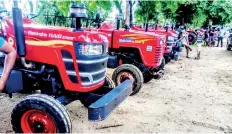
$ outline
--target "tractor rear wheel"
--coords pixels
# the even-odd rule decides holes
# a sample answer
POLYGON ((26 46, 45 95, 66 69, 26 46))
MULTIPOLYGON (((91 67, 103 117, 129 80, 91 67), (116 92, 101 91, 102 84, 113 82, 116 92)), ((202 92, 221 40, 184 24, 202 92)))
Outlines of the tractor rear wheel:
POLYGON ((195 44, 195 43, 197 40, 197 35, 193 32, 189 32, 188 39, 189 39, 189 43, 190 45, 195 44))
MULTIPOLYGON (((110 92, 110 90, 116 87, 114 81, 108 76, 106 76, 104 85, 95 91, 93 91, 93 93, 101 95, 103 95, 109 92, 110 92)), ((89 107, 93 102, 94 104, 94 102, 90 100, 86 100, 84 96, 83 98, 80 99, 80 101, 85 107, 89 107)))
POLYGON ((116 85, 116 86, 120 84, 124 81, 128 79, 130 79, 133 83, 133 93, 132 91, 131 96, 134 95, 139 92, 142 87, 142 86, 144 82, 144 80, 142 72, 135 66, 131 64, 124 64, 117 67, 113 73, 112 78, 116 85))
POLYGON ((49 96, 41 94, 34 94, 36 95, 31 95, 26 97, 20 102, 16 105, 12 112, 11 117, 11 121, 13 128, 13 130, 17 133, 71 133, 71 122, 70 117, 67 111, 63 105, 53 98, 49 96))

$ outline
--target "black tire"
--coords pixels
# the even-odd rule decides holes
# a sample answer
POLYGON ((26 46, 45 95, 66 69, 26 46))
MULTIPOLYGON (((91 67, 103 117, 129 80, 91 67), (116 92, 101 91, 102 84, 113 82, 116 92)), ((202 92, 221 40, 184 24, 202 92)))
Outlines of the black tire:
POLYGON ((71 133, 72 131, 72 126, 69 113, 67 111, 63 105, 53 98, 47 95, 39 94, 34 94, 36 95, 31 95, 26 97, 16 105, 12 112, 11 117, 11 121, 13 130, 17 133, 26 133, 27 130, 23 130, 21 126, 26 126, 27 123, 24 122, 27 122, 33 124, 35 129, 35 126, 37 126, 37 130, 32 130, 28 129, 28 131, 32 131, 32 133, 42 133, 46 132, 45 128, 45 124, 43 127, 43 123, 37 120, 35 121, 36 117, 33 121, 28 119, 34 119, 30 116, 37 114, 37 116, 42 114, 47 116, 42 116, 49 124, 53 124, 52 127, 53 125, 51 132, 55 131, 55 133, 71 133), (41 127, 39 131, 38 129, 39 125, 41 127))
MULTIPOLYGON (((107 93, 112 89, 116 87, 114 81, 108 76, 106 76, 104 85, 98 89, 94 91, 93 92, 93 93, 103 95, 107 93)), ((80 99, 80 102, 87 108, 93 103, 96 101, 94 100, 89 101, 91 100, 87 100, 84 98, 88 96, 88 92, 87 94, 83 94, 82 98, 83 96, 83 98, 80 99)))
POLYGON ((164 58, 165 60, 165 64, 168 64, 171 60, 169 56, 165 56, 164 58))
POLYGON ((189 32, 188 38, 192 38, 193 39, 189 40, 189 44, 191 45, 196 43, 197 39, 197 35, 193 32, 189 32))
POLYGON ((231 50, 231 46, 230 48, 228 42, 227 45, 227 50, 230 51, 231 50))
POLYGON ((142 73, 136 66, 129 64, 125 64, 121 65, 115 69, 113 73, 112 78, 116 85, 117 87, 120 83, 117 82, 120 76, 119 75, 123 73, 130 73, 128 74, 132 75, 133 79, 134 79, 133 86, 133 90, 131 96, 137 94, 141 89, 144 82, 143 74, 142 73))
POLYGON ((165 59, 166 58, 162 58, 162 61, 160 66, 159 69, 163 70, 166 64, 165 59))
POLYGON ((155 78, 151 75, 147 75, 145 76, 144 77, 144 83, 148 83, 149 82, 153 79, 155 78))

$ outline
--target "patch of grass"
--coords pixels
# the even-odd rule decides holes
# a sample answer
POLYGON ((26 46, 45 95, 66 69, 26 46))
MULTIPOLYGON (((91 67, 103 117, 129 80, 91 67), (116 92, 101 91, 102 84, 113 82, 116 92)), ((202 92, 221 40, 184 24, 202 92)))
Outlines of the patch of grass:
POLYGON ((197 46, 197 44, 195 43, 191 45, 192 48, 196 48, 197 46))

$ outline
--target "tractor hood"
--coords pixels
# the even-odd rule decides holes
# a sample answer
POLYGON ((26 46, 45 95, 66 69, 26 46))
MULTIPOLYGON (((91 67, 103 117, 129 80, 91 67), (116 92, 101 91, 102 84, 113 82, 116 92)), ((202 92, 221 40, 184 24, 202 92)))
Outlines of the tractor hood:
MULTIPOLYGON (((43 25, 34 23, 33 21, 29 21, 28 19, 23 19, 24 25, 24 33, 26 37, 33 38, 37 40, 43 39, 44 40, 64 40, 76 42, 95 43, 108 43, 107 36, 106 38, 107 35, 103 33, 91 31, 83 31, 73 32, 73 30, 74 29, 65 27, 49 26, 43 25)), ((13 28, 13 23, 11 19, 9 19, 5 21, 8 26, 8 28, 13 28)), ((14 31, 12 30, 7 30, 12 32, 8 34, 14 35, 14 31)))
MULTIPOLYGON (((167 31, 162 29, 157 30, 153 29, 148 29, 148 32, 152 32, 153 34, 160 35, 174 36, 175 38, 176 34, 174 32, 170 31, 165 32, 167 31)), ((131 28, 137 31, 143 31, 144 32, 145 31, 144 28, 134 27, 131 28)))

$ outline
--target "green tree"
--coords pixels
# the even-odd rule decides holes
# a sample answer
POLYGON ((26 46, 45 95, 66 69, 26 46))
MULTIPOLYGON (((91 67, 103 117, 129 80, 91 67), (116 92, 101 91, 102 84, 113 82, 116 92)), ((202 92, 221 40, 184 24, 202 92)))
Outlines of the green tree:
POLYGON ((115 6, 119 12, 119 13, 123 15, 122 4, 122 0, 115 0, 113 1, 115 6))
POLYGON ((214 25, 222 25, 228 23, 230 23, 232 19, 232 4, 231 2, 226 0, 220 1, 216 1, 194 0, 179 0, 177 1, 139 1, 139 3, 138 7, 136 11, 136 21, 139 22, 144 22, 146 19, 146 14, 148 14, 148 20, 154 20, 154 19, 158 13, 159 15, 159 21, 162 22, 162 19, 167 20, 181 24, 187 23, 188 24, 193 27, 198 27, 203 25, 204 24, 208 24, 209 21, 212 21, 214 25))
MULTIPOLYGON (((99 12, 101 13, 101 17, 104 19, 108 17, 109 13, 112 11, 113 3, 110 1, 98 1, 96 0, 86 1, 77 0, 73 2, 77 3, 81 3, 85 5, 87 9, 87 13, 89 18, 94 18, 96 13, 99 12)), ((62 15, 67 16, 68 16, 70 3, 71 3, 71 0, 62 0, 55 2, 55 4, 62 14, 62 15)))
POLYGON ((135 20, 139 21, 143 21, 144 22, 145 20, 150 21, 150 20, 154 21, 157 17, 157 15, 161 12, 162 4, 161 6, 161 1, 138 1, 138 6, 136 12, 135 10, 135 15, 137 19, 135 20))
POLYGON ((111 1, 99 1, 93 0, 89 1, 79 0, 74 1, 72 0, 61 0, 57 1, 51 0, 45 0, 41 1, 38 1, 37 6, 38 11, 40 15, 40 16, 35 19, 37 22, 45 24, 48 23, 49 25, 53 25, 55 21, 56 25, 65 26, 70 26, 71 24, 71 19, 67 19, 67 18, 69 15, 69 9, 71 2, 72 1, 76 3, 80 3, 85 5, 87 9, 88 18, 92 19, 94 18, 96 13, 99 12, 101 13, 101 17, 104 19, 107 18, 111 10, 113 5, 111 1), (48 18, 45 16, 50 15, 48 18))
POLYGON ((207 14, 208 14, 207 18, 208 20, 212 20, 213 24, 217 25, 220 24, 218 25, 223 25, 227 23, 231 22, 232 16, 232 3, 228 1, 223 1, 225 2, 219 1, 215 1, 213 2, 208 2, 208 5, 205 11, 206 13, 207 14))

